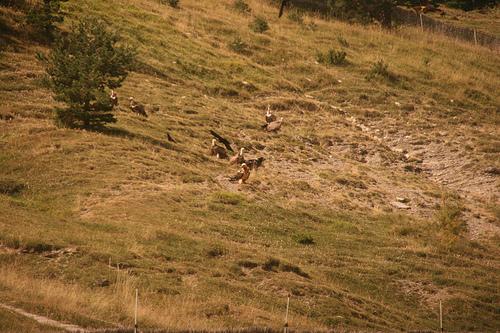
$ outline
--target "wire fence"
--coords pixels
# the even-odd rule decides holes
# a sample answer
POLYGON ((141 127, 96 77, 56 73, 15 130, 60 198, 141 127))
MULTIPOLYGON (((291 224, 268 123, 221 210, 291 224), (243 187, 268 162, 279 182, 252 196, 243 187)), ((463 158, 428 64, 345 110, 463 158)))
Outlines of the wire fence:
POLYGON ((428 31, 436 33, 440 33, 452 38, 462 41, 477 45, 488 47, 495 50, 500 50, 500 38, 471 28, 457 26, 445 23, 424 14, 418 13, 412 10, 408 10, 397 6, 393 11, 392 19, 394 23, 401 25, 407 25, 420 27, 424 31, 428 31))
MULTIPOLYGON (((442 34, 460 41, 467 42, 475 45, 488 47, 494 50, 500 51, 500 38, 494 35, 485 33, 476 29, 458 26, 440 21, 424 14, 417 13, 416 11, 407 9, 400 7, 394 7, 392 13, 391 18, 394 25, 403 25, 420 27, 424 31, 442 34)), ((326 1, 318 0, 293 0, 289 2, 290 7, 314 12, 326 17, 332 17, 326 1)), ((276 4, 280 0, 274 0, 276 4)))

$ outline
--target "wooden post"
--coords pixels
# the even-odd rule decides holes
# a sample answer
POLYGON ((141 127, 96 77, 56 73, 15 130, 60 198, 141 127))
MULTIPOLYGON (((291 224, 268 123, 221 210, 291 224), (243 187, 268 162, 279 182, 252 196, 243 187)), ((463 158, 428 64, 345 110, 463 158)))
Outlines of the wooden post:
POLYGON ((476 29, 473 30, 474 34, 474 41, 476 46, 478 45, 477 34, 477 33, 476 29))
POLYGON ((285 318, 284 333, 288 333, 289 324, 288 323, 289 303, 290 305, 290 294, 288 294, 287 299, 286 313, 285 318))
POLYGON ((137 313, 138 307, 138 289, 136 289, 135 305, 134 320, 134 333, 138 333, 137 313))
POLYGON ((420 13, 420 23, 422 32, 424 31, 423 20, 423 13, 420 13))
POLYGON ((442 303, 441 299, 439 303, 440 319, 440 331, 443 332, 443 324, 442 309, 442 303))

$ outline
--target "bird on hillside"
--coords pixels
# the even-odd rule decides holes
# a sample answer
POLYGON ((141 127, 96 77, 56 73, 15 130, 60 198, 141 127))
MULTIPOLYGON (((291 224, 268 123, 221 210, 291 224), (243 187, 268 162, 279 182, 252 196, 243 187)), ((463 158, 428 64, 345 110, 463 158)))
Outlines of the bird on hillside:
POLYGON ((111 90, 110 98, 113 106, 118 106, 118 97, 115 91, 113 90, 111 90))
POLYGON ((266 114, 265 119, 267 124, 274 122, 277 119, 275 115, 273 114, 272 113, 270 109, 270 105, 268 105, 266 114))
POLYGON ((233 152, 233 150, 231 146, 231 143, 226 139, 214 131, 212 130, 210 130, 211 135, 224 145, 226 148, 228 150, 232 152, 233 152))
POLYGON ((245 161, 244 163, 248 166, 250 170, 257 170, 263 163, 265 159, 264 157, 260 157, 256 159, 250 159, 245 161))
POLYGON ((171 136, 169 132, 168 131, 166 136, 168 141, 171 142, 176 143, 176 140, 171 136))
POLYGON ((130 97, 129 99, 130 103, 130 107, 132 111, 143 116, 147 117, 147 113, 146 113, 144 105, 141 104, 136 102, 135 101, 133 97, 130 97))
POLYGON ((287 5, 288 0, 281 0, 280 8, 279 12, 279 16, 277 17, 281 18, 283 14, 285 6, 287 5))
POLYGON ((211 156, 215 156, 219 159, 227 159, 228 155, 227 154, 226 149, 216 144, 216 140, 214 139, 213 138, 210 152, 211 152, 211 156))
POLYGON ((280 120, 275 121, 270 123, 265 126, 265 129, 269 132, 276 132, 280 130, 283 121, 283 117, 281 117, 280 120))
POLYGON ((230 181, 236 182, 236 181, 240 184, 245 183, 248 179, 250 175, 250 170, 248 166, 244 163, 243 164, 242 162, 241 167, 237 174, 229 178, 230 181))
POLYGON ((244 148, 241 148, 238 154, 235 155, 230 158, 229 163, 230 164, 241 164, 245 162, 244 153, 244 148))

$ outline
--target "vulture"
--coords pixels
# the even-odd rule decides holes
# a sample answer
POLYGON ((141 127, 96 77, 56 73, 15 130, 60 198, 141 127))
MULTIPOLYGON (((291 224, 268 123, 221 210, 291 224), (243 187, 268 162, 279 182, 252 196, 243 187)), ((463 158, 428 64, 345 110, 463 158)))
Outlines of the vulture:
POLYGON ((219 159, 226 159, 228 156, 225 148, 222 147, 216 144, 216 140, 214 139, 212 140, 211 151, 210 149, 211 153, 212 156, 216 156, 219 159))
POLYGON ((266 125, 265 128, 268 132, 277 132, 281 127, 283 119, 283 117, 281 117, 280 120, 272 122, 266 125))
POLYGON ((245 162, 244 153, 244 148, 241 148, 238 154, 235 155, 231 157, 230 161, 229 159, 229 164, 241 164, 245 162))
POLYGON ((233 150, 229 141, 223 137, 219 135, 219 134, 212 130, 210 130, 211 135, 224 145, 226 148, 228 150, 232 152, 233 152, 233 150))
POLYGON ((268 104, 267 112, 265 118, 267 124, 274 122, 277 119, 275 115, 273 115, 270 109, 270 107, 268 104))
POLYGON ((135 101, 133 97, 130 97, 129 99, 130 103, 130 107, 132 111, 143 116, 147 117, 147 113, 146 113, 144 105, 141 104, 136 102, 135 101))
POLYGON ((256 170, 261 166, 265 159, 264 157, 258 157, 260 158, 247 160, 246 159, 245 163, 249 168, 251 170, 256 170))
POLYGON ((237 174, 229 178, 230 180, 231 181, 236 182, 236 181, 240 184, 245 183, 248 178, 249 178, 250 174, 250 170, 248 166, 244 163, 243 164, 242 162, 241 167, 237 174))
POLYGON ((115 91, 113 90, 112 90, 110 95, 110 99, 113 106, 118 106, 118 97, 115 91))

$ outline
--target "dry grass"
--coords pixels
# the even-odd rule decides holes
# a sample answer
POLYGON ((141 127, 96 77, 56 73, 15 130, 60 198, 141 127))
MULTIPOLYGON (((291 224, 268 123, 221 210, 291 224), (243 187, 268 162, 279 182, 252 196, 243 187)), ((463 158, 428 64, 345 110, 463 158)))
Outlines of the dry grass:
MULTIPOLYGON (((333 329, 393 330, 436 329, 435 306, 417 289, 406 286, 425 285, 425 291, 446 293, 447 317, 453 330, 489 330, 499 327, 494 305, 497 299, 498 247, 491 238, 471 243, 465 230, 451 237, 438 224, 442 180, 452 180, 445 192, 492 193, 493 199, 479 195, 474 207, 495 205, 495 181, 485 177, 481 170, 498 162, 490 152, 497 142, 499 66, 492 51, 456 43, 441 36, 424 36, 412 28, 389 33, 377 28, 329 22, 305 15, 303 24, 276 18, 276 8, 259 1, 248 1, 253 13, 265 17, 271 30, 256 35, 248 27, 253 18, 232 9, 232 1, 181 1, 179 10, 152 0, 89 0, 67 3, 68 21, 89 13, 101 16, 139 50, 141 65, 118 91, 121 102, 131 95, 151 109, 160 106, 146 121, 129 112, 123 102, 117 113, 120 122, 105 132, 59 129, 52 125, 50 95, 41 85, 42 68, 34 59, 35 51, 46 50, 29 42, 18 32, 0 58, 1 114, 14 115, 14 120, 0 120, 0 179, 24 185, 19 193, 0 193, 0 264, 0 297, 27 309, 88 327, 131 325, 134 287, 142 292, 140 317, 148 328, 213 329, 258 326, 281 327, 286 294, 292 293, 292 326, 301 329, 333 329), (264 167, 252 175, 248 185, 237 186, 224 179, 236 170, 207 156, 211 128, 216 130, 248 150, 248 156, 265 156, 264 167), (342 67, 328 67, 315 63, 317 50, 345 49, 350 64, 342 67), (267 104, 285 118, 282 130, 274 135, 260 130, 267 104), (422 158, 437 170, 460 170, 430 175, 405 171, 407 165, 422 158), (382 58, 396 79, 365 79, 373 64, 382 58), (398 196, 410 199, 410 212, 395 212, 391 204, 398 196), (237 54, 227 46, 238 37, 249 47, 237 54), (276 269, 264 270, 270 257, 281 261, 276 269), (414 105, 414 111, 402 111, 395 103, 414 105), (165 141, 166 130, 179 142, 174 144, 165 141), (314 244, 300 244, 303 235, 314 239, 314 244), (77 249, 73 254, 51 252, 59 249, 77 249), (107 264, 122 267, 120 275, 107 264), (106 278, 111 286, 97 287, 106 278), (452 183, 462 173, 465 179, 452 183)), ((469 200, 456 198, 459 204, 469 205, 469 200)))

